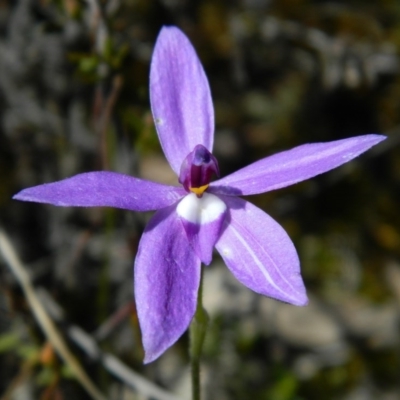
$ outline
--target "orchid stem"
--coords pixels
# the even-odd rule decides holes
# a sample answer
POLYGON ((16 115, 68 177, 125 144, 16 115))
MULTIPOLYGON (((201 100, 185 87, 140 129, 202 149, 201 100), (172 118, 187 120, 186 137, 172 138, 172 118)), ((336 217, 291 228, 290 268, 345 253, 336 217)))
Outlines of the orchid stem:
POLYGON ((208 315, 202 304, 203 268, 201 274, 196 311, 189 330, 190 338, 190 350, 191 366, 192 388, 192 400, 200 400, 201 396, 200 379, 200 359, 205 336, 209 319, 208 315))

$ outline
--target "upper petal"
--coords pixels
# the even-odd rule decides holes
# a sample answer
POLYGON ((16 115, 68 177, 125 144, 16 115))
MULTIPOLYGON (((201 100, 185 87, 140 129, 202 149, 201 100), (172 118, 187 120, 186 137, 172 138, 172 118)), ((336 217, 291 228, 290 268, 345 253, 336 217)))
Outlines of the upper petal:
POLYGON ((308 302, 305 289, 300 273, 300 267, 297 253, 292 242, 282 227, 268 215, 261 210, 245 200, 235 197, 221 196, 229 208, 229 215, 226 219, 224 230, 216 244, 216 248, 235 277, 246 286, 258 293, 286 302, 296 305, 304 305, 308 302))
POLYGON ((306 144, 268 157, 254 163, 234 173, 210 184, 209 192, 230 195, 248 195, 261 193, 288 186, 315 176, 337 167, 351 160, 386 138, 381 135, 371 134, 367 135, 324 143, 306 144))
POLYGON ((111 172, 100 171, 80 174, 60 181, 41 185, 25 189, 12 197, 18 200, 52 204, 58 206, 80 206, 84 207, 103 206, 119 208, 137 211, 146 211, 158 209, 171 205, 184 195, 185 191, 180 188, 161 184, 132 177, 127 175, 111 172))
POLYGON ((159 138, 165 155, 174 171, 179 175, 181 165, 186 156, 199 144, 204 145, 211 153, 213 144, 214 124, 214 114, 209 84, 201 64, 194 49, 186 36, 177 27, 163 27, 158 37, 152 58, 150 76, 150 95, 152 112, 159 138))
POLYGON ((198 291, 200 279, 200 260, 189 245, 183 227, 176 214, 175 204, 167 208, 157 211, 148 224, 140 241, 138 252, 135 262, 134 277, 135 298, 145 353, 145 363, 153 361, 178 340, 188 327, 196 309, 198 291))

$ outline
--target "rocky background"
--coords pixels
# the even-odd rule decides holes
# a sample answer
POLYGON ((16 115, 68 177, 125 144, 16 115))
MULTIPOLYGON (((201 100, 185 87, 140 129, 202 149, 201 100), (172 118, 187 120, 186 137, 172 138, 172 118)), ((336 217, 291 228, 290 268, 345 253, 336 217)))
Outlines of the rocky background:
POLYGON ((106 399, 184 399, 189 397, 189 371, 186 335, 156 362, 143 367, 141 341, 132 292, 132 267, 140 235, 149 216, 120 210, 63 208, 11 201, 11 196, 24 187, 57 180, 82 172, 106 169, 167 183, 177 183, 160 149, 149 108, 148 80, 150 55, 158 32, 163 24, 175 24, 188 34, 200 57, 210 81, 216 112, 215 153, 223 176, 269 154, 307 142, 327 141, 368 133, 385 133, 390 139, 346 166, 292 187, 251 198, 285 227, 297 247, 311 303, 302 309, 256 295, 236 282, 217 255, 205 272, 204 301, 211 318, 204 351, 202 370, 204 399, 317 400, 394 400, 400 398, 400 148, 400 3, 396 0, 375 1, 251 0, 0 0, 0 399, 90 399, 71 363, 61 360, 54 348, 54 337, 41 327, 27 292, 40 302, 83 369, 106 399), (5 253, 5 242, 13 246, 32 285, 22 289, 5 253))

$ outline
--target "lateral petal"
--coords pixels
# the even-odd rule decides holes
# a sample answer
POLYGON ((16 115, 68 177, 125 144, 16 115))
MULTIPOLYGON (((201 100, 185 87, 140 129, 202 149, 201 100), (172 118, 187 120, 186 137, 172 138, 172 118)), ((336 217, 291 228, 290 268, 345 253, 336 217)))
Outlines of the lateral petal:
POLYGON ((305 289, 300 273, 300 268, 298 256, 293 244, 288 235, 280 225, 264 212, 250 203, 240 198, 225 196, 221 196, 228 208, 229 214, 226 219, 224 229, 216 244, 216 248, 235 277, 247 287, 256 292, 282 301, 301 306, 307 304, 307 297, 305 289))
POLYGON ((207 265, 211 264, 213 249, 220 235, 226 215, 226 206, 224 202, 215 195, 204 193, 202 197, 198 198, 194 193, 190 193, 181 200, 178 205, 176 210, 177 214, 181 221, 186 232, 188 239, 196 253, 203 263, 207 265))
POLYGON ((134 286, 136 303, 145 354, 145 364, 153 361, 178 340, 188 327, 195 312, 200 278, 200 261, 189 244, 184 229, 176 214, 176 205, 174 205, 157 211, 147 225, 140 242, 134 269, 134 286))
POLYGON ((137 211, 146 211, 159 209, 170 205, 174 203, 186 193, 183 189, 136 178, 126 175, 113 172, 100 171, 80 174, 60 181, 36 186, 25 189, 13 196, 13 199, 34 202, 52 204, 58 206, 70 206, 93 207, 105 206, 137 211))
POLYGON ((211 152, 213 146, 214 124, 214 113, 209 85, 202 66, 193 47, 187 37, 177 27, 163 27, 157 39, 152 58, 150 76, 150 95, 152 112, 159 138, 166 157, 174 171, 179 175, 181 165, 186 156, 193 150, 195 146, 200 144, 204 146, 211 152))
POLYGON ((262 193, 288 186, 315 176, 335 168, 351 160, 387 138, 381 135, 370 134, 351 138, 323 143, 306 144, 268 157, 254 163, 210 184, 209 192, 218 194, 233 195, 248 195, 262 193))

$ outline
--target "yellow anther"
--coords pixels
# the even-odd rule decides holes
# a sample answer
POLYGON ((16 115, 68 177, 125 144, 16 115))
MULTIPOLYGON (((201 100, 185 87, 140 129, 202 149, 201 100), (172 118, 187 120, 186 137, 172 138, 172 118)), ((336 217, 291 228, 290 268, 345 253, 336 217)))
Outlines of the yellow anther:
POLYGON ((202 196, 204 192, 208 187, 209 185, 207 184, 205 185, 204 185, 200 187, 196 188, 192 187, 191 186, 190 191, 194 193, 198 196, 202 196))

